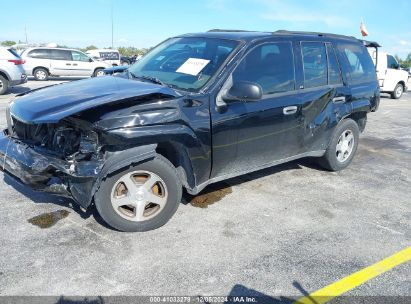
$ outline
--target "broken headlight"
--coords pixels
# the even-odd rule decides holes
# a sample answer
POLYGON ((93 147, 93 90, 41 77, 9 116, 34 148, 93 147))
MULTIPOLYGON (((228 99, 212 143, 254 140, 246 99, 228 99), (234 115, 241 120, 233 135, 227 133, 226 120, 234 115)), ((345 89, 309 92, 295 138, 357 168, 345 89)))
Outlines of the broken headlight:
POLYGON ((99 144, 98 141, 98 134, 93 131, 90 130, 82 132, 79 145, 79 149, 80 153, 87 154, 97 152, 99 144))

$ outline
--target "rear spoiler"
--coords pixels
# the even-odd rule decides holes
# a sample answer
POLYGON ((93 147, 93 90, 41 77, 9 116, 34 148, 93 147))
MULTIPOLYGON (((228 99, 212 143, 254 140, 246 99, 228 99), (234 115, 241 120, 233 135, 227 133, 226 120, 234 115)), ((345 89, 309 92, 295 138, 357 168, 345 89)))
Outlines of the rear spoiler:
POLYGON ((368 48, 375 48, 376 52, 375 64, 376 72, 379 72, 377 71, 378 61, 378 47, 382 47, 381 46, 379 43, 371 41, 363 40, 362 41, 363 45, 368 48))

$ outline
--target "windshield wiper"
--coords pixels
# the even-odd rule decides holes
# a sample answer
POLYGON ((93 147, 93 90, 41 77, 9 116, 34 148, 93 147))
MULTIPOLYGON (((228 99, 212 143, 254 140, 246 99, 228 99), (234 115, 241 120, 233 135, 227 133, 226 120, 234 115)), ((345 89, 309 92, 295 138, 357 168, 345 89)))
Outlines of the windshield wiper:
POLYGON ((150 82, 164 86, 166 85, 162 82, 162 81, 155 77, 149 76, 138 76, 134 74, 135 73, 129 71, 129 73, 133 78, 145 80, 150 81, 150 82))

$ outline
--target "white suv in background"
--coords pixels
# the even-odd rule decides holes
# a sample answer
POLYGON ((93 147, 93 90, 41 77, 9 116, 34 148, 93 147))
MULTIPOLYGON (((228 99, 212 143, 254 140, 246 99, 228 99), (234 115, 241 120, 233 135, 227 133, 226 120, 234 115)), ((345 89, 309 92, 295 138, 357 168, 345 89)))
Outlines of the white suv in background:
POLYGON ((22 52, 21 56, 25 61, 24 68, 27 75, 33 75, 36 80, 47 80, 49 76, 103 76, 104 74, 103 70, 110 66, 104 62, 94 60, 82 52, 77 50, 72 49, 54 48, 38 47, 36 48, 30 48, 22 52))
POLYGON ((112 66, 117 66, 121 65, 120 54, 118 50, 110 49, 93 49, 95 50, 90 50, 85 53, 94 59, 101 61, 103 61, 112 66))
POLYGON ((27 82, 27 77, 24 70, 23 65, 24 61, 21 58, 16 51, 11 48, 5 47, 0 47, 0 95, 4 94, 7 91, 8 87, 21 84, 27 82))
POLYGON ((375 65, 377 63, 376 67, 377 75, 379 82, 381 93, 389 93, 393 99, 399 99, 402 95, 407 89, 408 73, 405 71, 400 69, 400 65, 397 61, 394 56, 385 52, 375 51, 375 49, 369 49, 369 52, 375 65))

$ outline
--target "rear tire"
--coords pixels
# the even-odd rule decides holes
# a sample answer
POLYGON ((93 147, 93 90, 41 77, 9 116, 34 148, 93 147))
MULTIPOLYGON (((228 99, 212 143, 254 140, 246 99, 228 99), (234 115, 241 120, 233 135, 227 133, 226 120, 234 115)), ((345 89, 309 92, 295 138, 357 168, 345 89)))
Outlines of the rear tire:
POLYGON ((393 99, 397 99, 401 98, 402 95, 404 91, 404 86, 402 84, 398 83, 395 88, 393 92, 391 94, 391 98, 393 99))
POLYGON ((5 94, 9 86, 9 81, 4 77, 0 75, 0 95, 1 95, 5 94))
POLYGON ((182 193, 182 185, 175 168, 168 160, 160 155, 157 155, 154 159, 132 166, 113 175, 107 177, 102 182, 94 197, 96 207, 103 220, 112 227, 118 230, 128 232, 141 232, 156 229, 166 224, 176 211, 181 201, 182 193))
POLYGON ((49 77, 49 72, 44 68, 37 68, 33 71, 33 75, 37 81, 47 81, 49 77))
POLYGON ((338 171, 343 169, 347 167, 351 162, 356 152, 358 146, 359 134, 359 128, 357 124, 354 120, 350 119, 346 119, 341 121, 334 131, 329 145, 323 157, 319 159, 319 164, 326 169, 332 171, 338 171))

